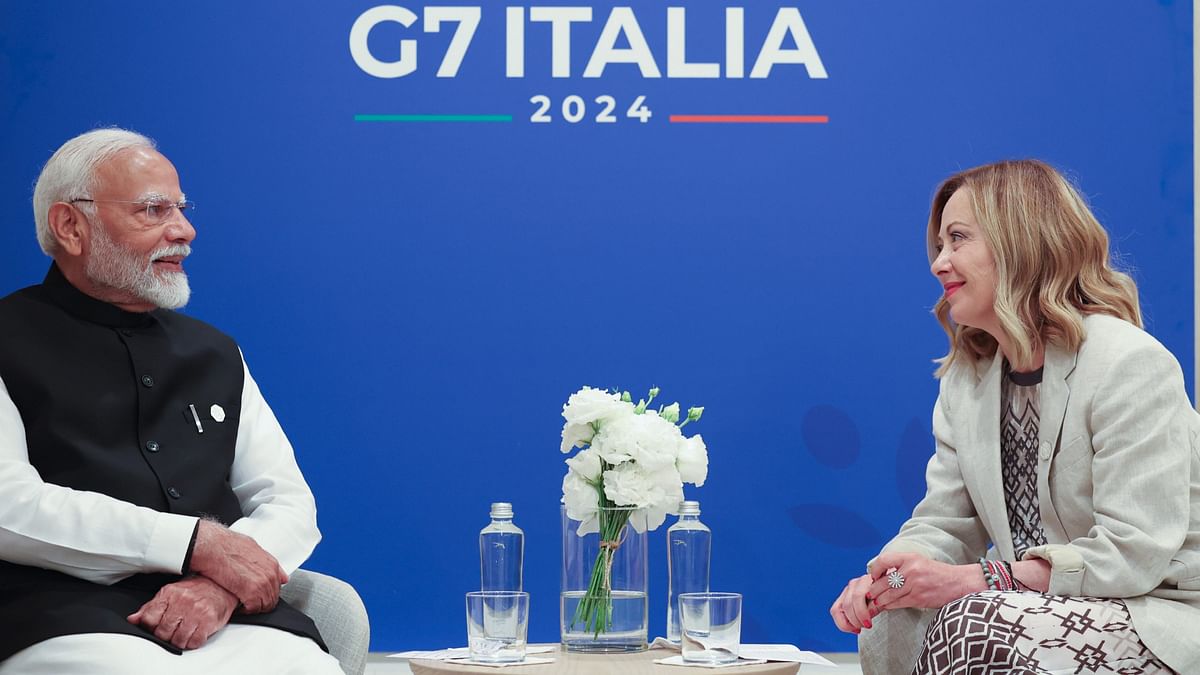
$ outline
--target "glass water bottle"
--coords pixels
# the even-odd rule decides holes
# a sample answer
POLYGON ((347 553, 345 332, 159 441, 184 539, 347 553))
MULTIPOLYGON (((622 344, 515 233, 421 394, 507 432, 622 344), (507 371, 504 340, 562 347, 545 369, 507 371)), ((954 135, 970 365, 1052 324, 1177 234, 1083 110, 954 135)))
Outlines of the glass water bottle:
POLYGON ((699 520, 700 509, 698 501, 682 501, 679 510, 679 520, 669 528, 667 533, 668 579, 667 638, 676 644, 681 640, 678 598, 680 593, 709 591, 709 582, 711 547, 711 530, 699 520))
POLYGON ((513 523, 513 509, 510 503, 491 503, 491 523, 480 532, 481 591, 521 591, 523 582, 523 553, 524 535, 522 530, 513 523))

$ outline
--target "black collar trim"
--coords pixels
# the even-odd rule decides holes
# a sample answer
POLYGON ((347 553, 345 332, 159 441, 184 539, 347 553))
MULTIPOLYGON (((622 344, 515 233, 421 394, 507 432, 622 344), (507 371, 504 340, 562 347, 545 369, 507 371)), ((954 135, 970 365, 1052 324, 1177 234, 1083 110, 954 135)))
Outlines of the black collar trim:
POLYGON ((67 280, 55 262, 52 264, 42 284, 51 299, 69 313, 90 322, 116 328, 142 328, 155 323, 153 312, 129 312, 109 303, 94 298, 82 292, 67 280))
POLYGON ((1010 381, 1019 386, 1032 386, 1040 384, 1043 378, 1043 373, 1044 367, 1040 367, 1034 371, 1024 372, 1019 372, 1006 368, 1007 372, 1007 376, 1010 381))

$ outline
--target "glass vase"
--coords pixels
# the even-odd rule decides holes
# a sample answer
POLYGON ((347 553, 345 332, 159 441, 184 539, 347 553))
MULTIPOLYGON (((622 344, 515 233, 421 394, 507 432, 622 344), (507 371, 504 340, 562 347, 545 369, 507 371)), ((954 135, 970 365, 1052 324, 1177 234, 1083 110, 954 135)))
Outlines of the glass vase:
POLYGON ((561 641, 566 650, 576 652, 633 652, 647 649, 647 619, 648 563, 645 513, 631 507, 601 507, 597 513, 583 521, 572 519, 562 508, 562 570, 560 602, 561 641))

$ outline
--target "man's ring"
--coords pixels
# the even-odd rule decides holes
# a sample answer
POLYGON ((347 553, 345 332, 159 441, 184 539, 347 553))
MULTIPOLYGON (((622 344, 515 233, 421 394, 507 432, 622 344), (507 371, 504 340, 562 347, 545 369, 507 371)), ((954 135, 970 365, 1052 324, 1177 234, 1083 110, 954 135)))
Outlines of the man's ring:
POLYGON ((905 583, 905 577, 901 574, 899 570, 893 569, 887 576, 887 582, 889 587, 893 589, 901 589, 905 583))

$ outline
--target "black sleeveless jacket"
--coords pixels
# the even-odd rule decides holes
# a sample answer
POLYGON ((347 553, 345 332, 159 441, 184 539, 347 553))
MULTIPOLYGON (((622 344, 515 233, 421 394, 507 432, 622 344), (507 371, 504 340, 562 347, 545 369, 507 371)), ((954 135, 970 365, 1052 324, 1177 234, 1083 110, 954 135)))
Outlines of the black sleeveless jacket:
MULTIPOLYGON (((170 310, 130 313, 81 293, 52 265, 43 283, 0 298, 0 376, 24 423, 30 461, 47 483, 96 492, 162 512, 214 517, 229 525, 243 515, 229 481, 238 431, 244 370, 235 341, 209 325, 170 310), (225 420, 216 424, 210 412, 214 403, 223 408, 225 420), (205 431, 199 434, 189 404, 196 407, 205 431)), ((67 634, 110 632, 141 636, 175 652, 179 650, 125 620, 164 585, 180 578, 165 574, 138 574, 108 587, 57 572, 8 562, 0 553, 0 661, 39 641, 67 634)), ((312 638, 325 647, 311 619, 281 601, 273 612, 254 615, 235 614, 230 622, 270 626, 312 638)))

